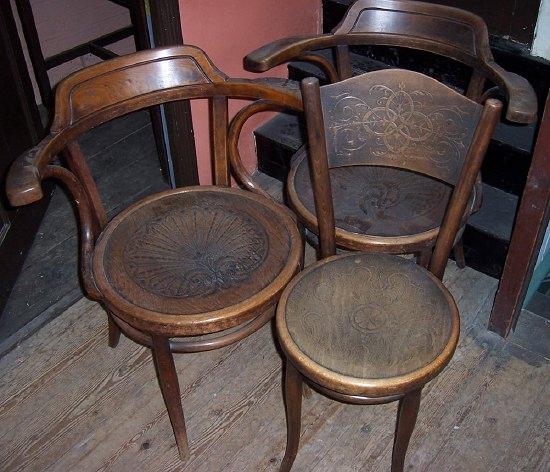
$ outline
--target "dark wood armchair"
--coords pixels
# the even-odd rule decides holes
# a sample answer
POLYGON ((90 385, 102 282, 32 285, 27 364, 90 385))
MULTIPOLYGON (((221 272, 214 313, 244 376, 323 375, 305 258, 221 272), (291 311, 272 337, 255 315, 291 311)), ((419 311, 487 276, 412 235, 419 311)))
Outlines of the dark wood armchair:
MULTIPOLYGON (((465 92, 466 96, 480 104, 495 91, 495 87, 485 91, 487 83, 495 84, 507 98, 505 112, 508 120, 518 123, 530 123, 536 121, 537 107, 536 96, 530 84, 520 76, 506 71, 495 62, 490 49, 487 28, 483 20, 476 15, 460 9, 425 2, 394 0, 357 0, 350 7, 340 24, 329 34, 281 39, 251 52, 244 59, 245 69, 256 72, 263 72, 288 61, 297 60, 309 62, 321 68, 331 83, 351 77, 350 46, 379 45, 401 47, 425 51, 450 58, 471 68, 472 74, 465 92), (332 49, 334 58, 334 64, 315 52, 324 49, 332 49)), ((386 169, 348 169, 331 172, 335 216, 338 229, 337 243, 345 248, 391 253, 416 252, 420 264, 427 266, 449 194, 440 184, 417 176, 386 169), (432 238, 425 238, 419 234, 432 231, 432 238), (351 243, 351 233, 356 242, 351 243)), ((299 213, 306 217, 312 228, 314 216, 313 191, 310 184, 305 150, 301 149, 292 161, 287 186, 290 200, 299 213)), ((481 178, 478 178, 463 222, 481 207, 482 193, 481 178)), ((463 226, 458 233, 455 248, 455 259, 461 268, 465 263, 462 241, 463 226)), ((418 152, 414 139, 408 145, 407 152, 418 152)), ((249 179, 244 175, 238 177, 245 186, 249 179)))
POLYGON ((300 93, 271 82, 228 78, 213 65, 202 50, 188 46, 144 51, 110 60, 82 70, 66 78, 57 88, 54 121, 49 135, 34 148, 17 159, 9 173, 6 187, 10 202, 18 207, 42 199, 42 181, 53 177, 65 185, 74 199, 80 224, 80 264, 82 280, 86 295, 104 306, 108 314, 110 346, 115 347, 121 333, 152 350, 160 385, 181 457, 186 458, 189 453, 179 387, 172 353, 212 350, 236 342, 258 329, 271 319, 281 291, 299 269, 302 255, 302 241, 293 216, 288 209, 265 196, 230 187, 228 148, 239 141, 228 125, 228 98, 248 99, 267 108, 302 110, 300 93), (211 122, 211 143, 215 186, 189 187, 171 190, 150 196, 122 211, 109 222, 89 169, 76 141, 79 136, 93 127, 127 113, 163 103, 196 98, 208 99, 211 122), (64 149, 68 167, 53 164, 54 157, 64 149))
POLYGON ((306 117, 310 165, 321 260, 300 273, 284 290, 277 309, 277 333, 286 359, 285 403, 287 412, 287 445, 280 471, 290 470, 299 448, 303 381, 334 400, 355 404, 377 404, 399 401, 392 460, 391 472, 403 472, 406 451, 415 423, 423 386, 439 374, 452 357, 459 339, 460 322, 458 310, 451 295, 441 282, 448 257, 468 206, 473 186, 502 108, 501 102, 491 98, 482 106, 430 78, 411 71, 385 70, 365 74, 319 88, 318 79, 303 79, 302 90, 306 117), (331 191, 331 168, 345 169, 354 166, 376 166, 421 174, 445 182, 452 187, 451 197, 442 217, 442 222, 428 270, 404 258, 383 254, 353 253, 335 256, 339 236, 331 191), (418 154, 406 151, 417 142, 424 149, 418 154))
POLYGON ((395 0, 357 0, 350 7, 341 22, 331 33, 306 37, 285 38, 263 46, 244 57, 244 69, 255 72, 264 72, 278 65, 294 60, 308 61, 321 67, 332 82, 351 77, 351 65, 348 46, 380 45, 401 47, 426 51, 453 59, 472 68, 472 75, 465 95, 478 103, 482 100, 486 80, 501 88, 507 99, 506 116, 508 120, 518 123, 533 123, 537 116, 537 100, 533 88, 524 78, 505 70, 495 62, 490 49, 486 24, 479 16, 461 9, 417 1, 395 0), (314 55, 315 51, 332 48, 336 61, 336 68, 322 56, 314 55))

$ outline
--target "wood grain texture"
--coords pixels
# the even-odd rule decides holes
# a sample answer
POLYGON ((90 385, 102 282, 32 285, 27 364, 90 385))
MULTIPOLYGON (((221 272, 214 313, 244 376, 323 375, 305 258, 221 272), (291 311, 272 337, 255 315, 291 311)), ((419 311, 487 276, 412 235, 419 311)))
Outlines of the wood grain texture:
MULTIPOLYGON (((452 188, 438 180, 426 178, 418 174, 394 168, 374 166, 349 166, 330 169, 330 175, 336 222, 339 230, 369 236, 396 237, 402 235, 413 235, 430 231, 440 226, 452 188)), ((313 223, 315 219, 315 212, 313 195, 306 156, 302 154, 293 162, 289 177, 289 185, 293 188, 292 192, 299 200, 292 203, 302 206, 300 214, 309 213, 306 218, 313 223)), ((468 212, 469 214, 479 196, 479 189, 474 189, 468 212)))
POLYGON ((375 71, 321 87, 320 91, 326 137, 329 166, 336 167, 358 165, 374 165, 396 167, 418 172, 454 185, 457 180, 481 113, 479 105, 433 79, 415 72, 391 69, 375 71))
MULTIPOLYGON (((286 436, 281 381, 281 360, 273 344, 269 325, 234 346, 214 351, 176 357, 191 443, 191 461, 183 466, 179 461, 165 408, 159 394, 152 359, 147 350, 123 338, 115 351, 106 346, 105 314, 97 304, 84 299, 0 360, 0 460, 5 470, 151 471, 277 471, 284 452, 286 436)), ((422 405, 406 458, 413 470, 436 472, 443 470, 468 471, 546 470, 550 456, 546 445, 549 440, 548 397, 549 361, 516 344, 512 335, 506 343, 485 329, 497 281, 467 268, 462 272, 451 262, 444 276, 462 314, 462 339, 453 360, 442 374, 424 389, 422 405)), ((369 407, 338 404, 314 392, 311 399, 303 401, 301 446, 293 470, 352 472, 358 468, 380 472, 389 470, 396 404, 369 407)))
POLYGON ((471 68, 474 72, 472 85, 469 90, 472 99, 481 98, 478 93, 482 78, 498 85, 508 97, 506 116, 508 120, 520 123, 530 123, 536 121, 537 101, 534 90, 524 78, 506 71, 495 62, 490 49, 487 28, 482 18, 468 11, 443 5, 437 5, 418 1, 412 2, 401 0, 357 0, 351 4, 340 24, 329 34, 306 37, 283 38, 263 46, 248 54, 244 60, 245 69, 256 72, 263 72, 283 63, 298 59, 303 55, 312 56, 311 52, 329 48, 336 50, 337 62, 341 80, 349 77, 349 60, 347 66, 343 66, 342 47, 379 45, 409 48, 428 52, 453 59, 471 68))
POLYGON ((203 334, 233 327, 257 315, 256 311, 280 290, 279 284, 293 274, 298 263, 297 254, 290 255, 299 243, 299 236, 289 212, 266 199, 241 190, 215 187, 188 187, 183 189, 157 194, 136 204, 117 215, 103 234, 94 255, 94 276, 99 288, 118 315, 132 325, 148 331, 154 329, 189 335, 203 334))
POLYGON ((332 260, 324 265, 319 264, 294 284, 286 300, 286 326, 292 339, 303 353, 322 366, 345 376, 367 379, 380 379, 409 374, 433 361, 445 347, 451 334, 451 328, 454 312, 444 292, 432 281, 427 272, 412 261, 385 255, 371 255, 357 254, 332 260))

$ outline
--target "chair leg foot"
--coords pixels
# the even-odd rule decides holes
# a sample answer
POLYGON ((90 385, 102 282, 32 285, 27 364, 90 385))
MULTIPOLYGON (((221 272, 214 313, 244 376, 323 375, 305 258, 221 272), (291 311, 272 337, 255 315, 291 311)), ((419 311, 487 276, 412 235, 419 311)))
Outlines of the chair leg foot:
POLYGON ((108 343, 109 347, 114 348, 118 345, 120 338, 121 334, 121 330, 115 322, 110 314, 108 314, 108 343))
POLYGON ((179 384, 172 353, 170 349, 168 338, 154 335, 152 337, 153 344, 152 351, 160 387, 165 403, 172 426, 179 453, 181 459, 185 460, 189 458, 189 449, 185 423, 181 400, 179 384))
POLYGON ((432 254, 432 249, 430 248, 417 253, 416 258, 416 263, 421 266, 425 268, 427 268, 429 264, 432 254))
POLYGON ((404 469, 404 463, 407 450, 410 439, 415 426, 420 403, 421 393, 421 388, 407 394, 399 401, 392 458, 391 472, 402 472, 404 469))
POLYGON ((455 261, 457 265, 460 269, 464 269, 466 266, 466 264, 464 252, 463 241, 461 237, 457 242, 453 249, 455 261))
POLYGON ((298 451, 299 445, 301 426, 301 417, 302 387, 303 383, 301 375, 287 359, 286 366, 285 384, 284 391, 286 412, 287 430, 287 443, 284 457, 279 472, 286 472, 290 471, 298 451))

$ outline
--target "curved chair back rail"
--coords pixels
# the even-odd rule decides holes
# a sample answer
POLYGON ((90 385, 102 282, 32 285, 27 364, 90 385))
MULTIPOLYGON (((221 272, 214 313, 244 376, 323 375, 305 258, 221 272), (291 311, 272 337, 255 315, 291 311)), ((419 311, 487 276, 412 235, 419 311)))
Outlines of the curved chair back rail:
POLYGON ((335 224, 329 170, 333 167, 360 165, 391 166, 431 176, 453 185, 454 189, 445 213, 429 268, 438 278, 442 276, 481 164, 495 127, 500 117, 502 105, 498 100, 488 99, 483 107, 435 80, 418 73, 404 70, 385 70, 366 74, 321 87, 317 79, 309 78, 302 81, 302 92, 306 117, 309 150, 308 154, 319 233, 321 256, 325 257, 335 254, 335 224))
POLYGON ((57 178, 66 186, 76 202, 81 231, 81 263, 86 293, 95 300, 99 296, 90 275, 89 258, 99 234, 107 221, 106 214, 87 163, 76 141, 79 136, 92 128, 122 115, 154 105, 180 100, 206 98, 209 102, 214 183, 223 186, 230 186, 230 170, 229 154, 237 172, 249 177, 251 190, 262 193, 261 189, 253 183, 240 158, 237 146, 241 127, 230 126, 228 115, 228 100, 234 98, 262 102, 262 110, 282 111, 287 110, 301 111, 302 105, 299 89, 286 87, 277 79, 250 80, 229 78, 215 67, 203 51, 193 45, 147 50, 109 60, 74 73, 61 82, 57 88, 55 115, 50 133, 39 144, 22 155, 13 164, 6 179, 6 193, 12 205, 19 206, 35 202, 43 197, 41 181, 47 178, 57 178), (54 158, 60 153, 64 156, 69 169, 51 165, 54 158))
POLYGON ((244 60, 245 69, 256 72, 263 72, 283 63, 296 59, 313 62, 323 69, 329 78, 336 76, 341 80, 351 77, 349 46, 376 45, 402 47, 426 51, 451 58, 473 68, 473 73, 466 92, 468 96, 479 103, 482 99, 486 79, 502 88, 507 98, 506 116, 511 122, 528 123, 536 121, 537 105, 536 95, 530 84, 522 77, 506 71, 495 62, 490 49, 487 28, 483 19, 472 13, 457 8, 416 1, 392 0, 357 0, 350 7, 340 24, 329 34, 306 37, 285 38, 266 45, 248 54, 244 60), (337 72, 327 60, 311 60, 311 51, 332 48, 336 59, 337 72))

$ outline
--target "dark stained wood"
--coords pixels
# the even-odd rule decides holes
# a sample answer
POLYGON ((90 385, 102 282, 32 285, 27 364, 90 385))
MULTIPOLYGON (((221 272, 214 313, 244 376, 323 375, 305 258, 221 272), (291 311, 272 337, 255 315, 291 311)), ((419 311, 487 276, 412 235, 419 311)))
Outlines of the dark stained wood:
POLYGON ((210 124, 212 132, 211 152, 213 153, 213 181, 215 185, 230 187, 230 166, 227 158, 228 154, 228 102, 226 97, 213 97, 210 102, 211 111, 210 116, 212 120, 210 124))
POLYGON ((163 396, 174 433, 181 461, 186 461, 189 457, 189 448, 184 416, 181 401, 181 396, 178 378, 174 363, 173 355, 170 348, 168 339, 160 336, 153 336, 153 347, 152 351, 160 387, 163 396))
POLYGON ((458 337, 458 313, 451 296, 441 283, 434 283, 434 276, 413 261, 389 255, 356 253, 327 259, 311 266, 292 283, 284 299, 284 320, 278 317, 279 333, 283 335, 283 348, 297 368, 318 384, 347 395, 374 397, 398 395, 417 387, 435 376, 449 360, 454 348, 446 349, 448 343, 453 344, 458 337), (297 351, 308 357, 308 367, 296 357, 297 351))
POLYGON ((442 280, 450 252, 454 244, 462 223, 461 219, 466 209, 472 190, 480 171, 482 163, 493 133, 500 118, 503 103, 494 99, 487 99, 479 123, 469 145, 468 153, 466 157, 443 219, 437 241, 430 261, 429 270, 442 280))
MULTIPOLYGON (((411 71, 383 70, 365 74, 316 89, 320 102, 316 104, 314 79, 304 80, 304 107, 308 112, 309 160, 309 180, 305 155, 300 155, 293 161, 287 185, 290 204, 306 227, 315 234, 330 235, 336 217, 336 246, 369 252, 414 253, 430 250, 435 246, 453 186, 460 181, 462 168, 474 156, 484 155, 499 114, 494 101, 487 101, 492 111, 491 117, 480 122, 481 106, 433 79, 411 71), (325 130, 323 135, 315 135, 318 123, 325 130), (330 186, 332 192, 324 192, 330 186)), ((477 181, 474 194, 460 204, 463 208, 458 223, 461 227, 479 205, 480 185, 477 181)), ((472 167, 479 170, 480 161, 476 160, 472 167)), ((437 264, 444 263, 437 252, 437 264)))
POLYGON ((436 80, 415 72, 403 76, 400 71, 389 69, 371 72, 323 87, 320 92, 327 138, 328 163, 330 167, 338 167, 364 165, 396 167, 427 175, 452 185, 456 183, 482 109, 475 103, 452 91, 436 80))
POLYGON ((420 404, 421 394, 421 390, 415 390, 405 395, 399 402, 394 443, 392 457, 392 472, 402 472, 404 469, 405 456, 412 433, 414 429, 420 404))
POLYGON ((52 178, 61 181, 74 199, 80 226, 80 271, 86 295, 104 305, 108 311, 110 346, 118 344, 119 330, 135 342, 151 348, 157 363, 160 384, 174 429, 181 456, 187 457, 184 421, 172 356, 173 352, 199 352, 220 348, 236 342, 256 331, 271 319, 280 293, 302 265, 303 242, 292 212, 269 197, 229 187, 228 135, 237 143, 240 130, 231 129, 227 117, 227 98, 266 101, 278 108, 302 109, 298 91, 286 88, 274 81, 256 81, 228 78, 214 66, 204 52, 192 45, 144 51, 100 63, 71 75, 57 86, 55 115, 50 133, 40 144, 19 157, 10 170, 6 187, 9 199, 15 206, 31 203, 42 198, 42 180, 52 178), (133 111, 186 99, 208 99, 212 101, 212 144, 221 148, 213 151, 218 187, 188 187, 152 195, 123 210, 105 226, 105 213, 86 162, 75 141, 91 128, 133 111), (51 163, 63 149, 67 152, 69 169, 51 163))
MULTIPOLYGON (((178 101, 180 102, 163 105, 166 122, 175 186, 195 185, 199 183, 191 111, 189 101, 178 101)), ((154 42, 155 47, 175 46, 183 44, 179 6, 178 0, 157 0, 149 3, 154 42)))
POLYGON ((255 310, 241 310, 237 307, 271 285, 284 271, 293 248, 293 228, 288 228, 288 216, 276 207, 266 206, 265 201, 252 193, 233 189, 201 187, 163 192, 143 200, 117 215, 103 233, 94 253, 94 281, 115 312, 134 327, 142 331, 184 336, 212 333, 239 325, 258 315, 255 310))
POLYGON ((490 49, 487 28, 482 18, 470 12, 456 8, 416 1, 392 0, 358 0, 352 3, 340 24, 329 34, 309 37, 287 38, 275 41, 252 52, 244 58, 245 69, 256 72, 262 72, 289 61, 307 52, 346 45, 373 45, 398 46, 427 51, 454 59, 474 69, 473 80, 469 90, 473 94, 479 92, 480 81, 481 77, 498 85, 507 96, 506 116, 508 120, 520 123, 530 123, 536 121, 537 105, 536 95, 528 82, 517 75, 506 71, 495 62, 490 49))
MULTIPOLYGON (((301 381, 305 380, 321 393, 340 402, 367 405, 399 401, 391 471, 402 472, 407 448, 415 423, 423 386, 438 375, 450 361, 458 344, 460 319, 456 303, 442 282, 450 251, 457 237, 488 145, 501 113, 502 103, 490 98, 483 107, 436 81, 411 71, 387 70, 369 73, 319 88, 318 79, 308 78, 301 81, 308 140, 308 156, 315 208, 315 221, 308 220, 298 209, 298 216, 302 223, 319 234, 321 260, 303 271, 288 284, 279 301, 276 317, 277 334, 288 365, 299 372, 289 371, 285 392, 288 429, 287 448, 281 470, 289 471, 298 449, 301 381), (375 240, 358 242, 358 233, 337 231, 334 213, 329 168, 352 168, 361 165, 375 165, 418 172, 454 186, 431 256, 431 245, 422 248, 419 265, 412 260, 385 254, 352 253, 335 256, 337 243, 347 238, 356 244, 347 247, 373 252, 380 249, 375 240)), ((403 251, 405 237, 397 236, 390 239, 395 252, 403 251)), ((296 208, 296 196, 289 188, 290 203, 296 208)))
MULTIPOLYGON (((398 415, 392 471, 402 471, 404 458, 416 415, 422 386, 439 374, 452 357, 458 342, 460 320, 457 307, 450 293, 435 276, 412 261, 388 255, 366 254, 362 253, 328 257, 301 272, 284 291, 277 309, 277 333, 283 350, 287 358, 287 367, 291 364, 323 394, 341 402, 370 405, 400 400, 401 404, 398 415)), ((301 395, 301 385, 291 370, 291 391, 285 386, 289 438, 282 469, 287 471, 298 450, 299 429, 298 415, 301 395)))
POLYGON ((336 244, 334 210, 332 202, 332 193, 330 185, 326 186, 325 182, 330 182, 329 171, 329 163, 326 143, 326 132, 321 111, 322 107, 318 79, 308 78, 303 81, 302 90, 304 105, 304 111, 308 117, 307 128, 309 155, 311 159, 310 170, 318 228, 320 254, 322 258, 336 254, 336 244))
POLYGON ((550 185, 550 95, 547 100, 539 131, 527 180, 517 215, 503 272, 487 328, 503 337, 507 337, 516 324, 533 271, 549 219, 550 185))
POLYGON ((231 168, 235 177, 241 186, 256 193, 268 195, 263 189, 259 182, 255 182, 251 174, 242 163, 238 147, 238 138, 247 120, 255 114, 266 111, 276 111, 289 112, 302 111, 302 107, 301 102, 298 107, 288 104, 282 106, 274 101, 262 99, 254 102, 243 108, 237 112, 231 121, 228 138, 229 154, 229 159, 231 163, 231 168))
POLYGON ((286 366, 284 389, 285 404, 287 420, 287 443, 284 456, 280 468, 280 472, 289 472, 298 452, 301 428, 301 412, 303 389, 308 387, 302 383, 302 378, 291 362, 287 361, 286 366))
MULTIPOLYGON (((331 34, 308 37, 281 39, 258 49, 245 57, 244 64, 248 70, 260 72, 294 59, 306 60, 319 49, 332 48, 341 81, 352 76, 349 46, 377 45, 406 47, 451 58, 471 68, 472 73, 465 95, 477 103, 483 103, 487 97, 483 92, 486 82, 496 83, 508 97, 506 116, 511 121, 529 123, 536 120, 537 102, 533 89, 528 82, 515 74, 507 72, 495 63, 490 50, 487 28, 482 18, 461 9, 427 3, 396 0, 357 0, 351 4, 341 23, 334 28, 331 34)), ((402 252, 419 253, 433 248, 443 212, 448 200, 444 187, 425 178, 410 177, 406 174, 385 179, 366 182, 350 171, 330 169, 337 222, 337 244, 345 248, 395 253, 402 252), (402 196, 403 188, 410 188, 418 180, 424 180, 423 191, 418 193, 411 208, 403 201, 389 211, 394 213, 392 220, 384 220, 388 215, 384 205, 393 206, 402 196), (396 239, 373 237, 379 229, 372 228, 373 218, 384 226, 382 233, 391 233, 396 239), (380 193, 369 203, 356 201, 355 194, 370 192, 380 193), (411 221, 422 222, 427 216, 430 221, 421 234, 411 227, 411 221)), ((339 151, 349 166, 354 158, 368 156, 371 165, 399 165, 401 153, 421 153, 445 159, 458 152, 464 157, 467 149, 460 147, 460 139, 467 139, 474 130, 464 128, 461 113, 451 106, 430 113, 425 101, 423 112, 429 117, 438 116, 434 123, 444 135, 441 141, 438 132, 426 141, 427 129, 421 130, 419 115, 414 112, 416 127, 405 132, 407 139, 402 139, 401 132, 409 124, 405 115, 389 118, 390 127, 377 140, 363 141, 354 137, 361 126, 358 117, 369 106, 361 97, 349 96, 343 97, 333 90, 331 97, 322 99, 332 102, 328 109, 337 113, 345 110, 355 115, 355 125, 350 125, 343 116, 330 139, 338 146, 337 139, 348 140, 351 144, 339 151), (449 119, 449 126, 443 125, 443 119, 449 119), (392 130, 397 142, 392 141, 392 130), (370 154, 363 151, 370 148, 370 154)), ((307 215, 308 229, 315 232, 315 219, 311 210, 311 186, 307 180, 296 181, 295 174, 299 171, 300 159, 294 159, 288 179, 289 195, 295 210, 302 215, 307 215)), ((419 161, 410 168, 448 182, 448 171, 458 177, 457 167, 446 170, 444 166, 419 161)), ((377 112, 389 117, 404 98, 396 86, 392 88, 395 97, 389 97, 389 107, 371 105, 377 112)), ((480 209, 482 188, 480 179, 476 184, 472 202, 463 216, 463 225, 469 216, 480 209)), ((369 90, 372 105, 376 98, 386 99, 387 90, 379 90, 378 98, 369 90)), ((457 255, 460 262, 462 240, 457 238, 457 255)), ((369 124, 370 134, 381 132, 369 124)), ((329 145, 329 160, 334 159, 329 145)))

